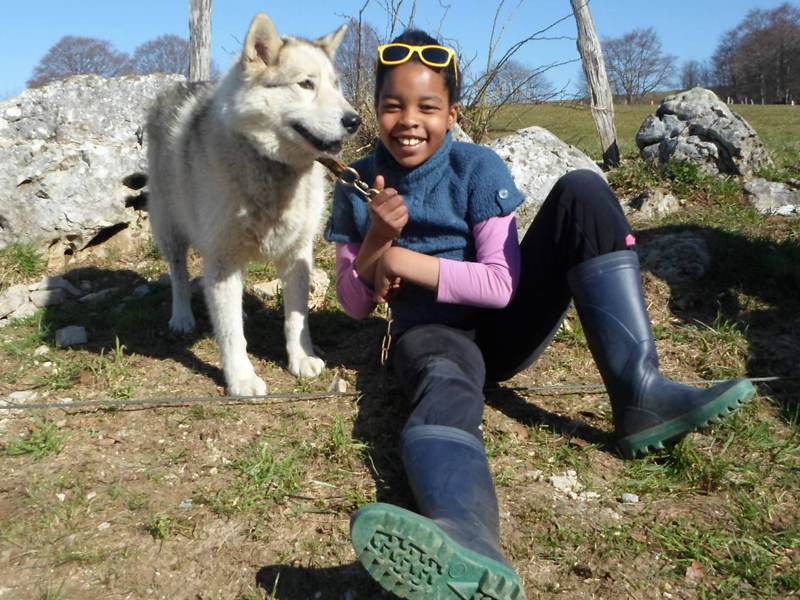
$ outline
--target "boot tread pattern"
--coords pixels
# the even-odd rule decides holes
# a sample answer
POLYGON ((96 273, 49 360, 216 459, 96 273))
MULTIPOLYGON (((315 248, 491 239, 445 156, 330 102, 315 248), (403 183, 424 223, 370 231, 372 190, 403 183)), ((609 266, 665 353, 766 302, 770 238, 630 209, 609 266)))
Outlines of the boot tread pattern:
POLYGON ((371 530, 362 548, 356 548, 359 560, 373 579, 385 589, 402 598, 425 600, 525 600, 525 594, 520 580, 492 571, 465 554, 436 527, 425 526, 414 518, 405 519, 395 514, 383 514, 367 525, 371 530))

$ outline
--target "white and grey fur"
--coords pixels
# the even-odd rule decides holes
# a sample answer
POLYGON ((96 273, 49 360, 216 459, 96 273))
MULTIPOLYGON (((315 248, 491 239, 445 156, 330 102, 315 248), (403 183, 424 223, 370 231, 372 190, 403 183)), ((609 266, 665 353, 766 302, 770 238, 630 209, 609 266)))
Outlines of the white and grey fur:
POLYGON ((284 323, 289 372, 303 377, 317 376, 325 365, 314 353, 308 325, 308 298, 313 240, 319 229, 326 193, 324 173, 315 158, 339 152, 343 140, 357 129, 360 119, 341 93, 331 60, 345 33, 345 27, 313 42, 279 36, 270 18, 262 13, 252 19, 241 58, 218 84, 183 84, 158 97, 147 120, 149 208, 153 233, 170 267, 172 286, 172 311, 169 327, 176 332, 189 332, 196 326, 190 303, 187 251, 191 245, 203 257, 205 297, 221 353, 228 393, 235 395, 263 395, 268 388, 257 374, 247 356, 242 317, 243 276, 249 260, 261 257, 272 259, 283 283, 284 323))

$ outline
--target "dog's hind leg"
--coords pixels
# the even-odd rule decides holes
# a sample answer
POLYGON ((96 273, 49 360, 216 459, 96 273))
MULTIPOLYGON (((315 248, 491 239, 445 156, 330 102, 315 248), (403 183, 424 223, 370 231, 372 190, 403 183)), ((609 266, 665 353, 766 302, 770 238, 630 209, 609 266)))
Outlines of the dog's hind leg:
POLYGON ((174 234, 168 240, 164 240, 160 245, 170 268, 170 272, 172 295, 172 309, 169 324, 170 329, 177 333, 188 333, 194 330, 196 322, 191 307, 191 293, 187 261, 188 245, 184 240, 174 234))
POLYGON ((315 377, 321 373, 325 365, 324 361, 316 356, 313 350, 308 321, 308 304, 311 268, 312 268, 312 249, 309 243, 299 254, 289 253, 276 262, 280 277, 283 282, 284 327, 289 370, 292 374, 303 377, 315 377))
POLYGON ((256 373, 247 355, 242 316, 243 266, 224 265, 209 258, 206 263, 204 278, 205 294, 216 337, 221 351, 224 372, 229 394, 237 396, 254 396, 267 394, 267 385, 256 373))

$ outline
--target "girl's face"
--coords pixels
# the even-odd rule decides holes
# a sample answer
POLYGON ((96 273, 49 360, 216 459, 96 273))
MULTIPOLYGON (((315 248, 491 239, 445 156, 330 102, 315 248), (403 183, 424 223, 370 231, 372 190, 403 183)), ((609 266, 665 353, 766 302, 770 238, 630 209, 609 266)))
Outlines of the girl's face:
POLYGON ((450 105, 449 94, 444 78, 440 73, 418 62, 410 61, 393 68, 386 74, 376 108, 381 140, 398 163, 407 168, 415 167, 423 163, 441 147, 450 128, 456 121, 458 109, 456 105, 450 105))

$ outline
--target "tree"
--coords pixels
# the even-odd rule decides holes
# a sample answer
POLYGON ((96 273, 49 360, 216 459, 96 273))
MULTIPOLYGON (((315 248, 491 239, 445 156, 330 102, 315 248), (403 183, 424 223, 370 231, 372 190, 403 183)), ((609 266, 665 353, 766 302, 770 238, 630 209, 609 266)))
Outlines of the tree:
POLYGON ((682 89, 690 89, 699 86, 708 86, 708 72, 706 68, 700 61, 692 59, 684 62, 681 71, 681 85, 682 89))
POLYGON ((636 29, 617 38, 606 39, 603 43, 603 52, 608 73, 616 94, 625 97, 627 104, 649 92, 668 85, 672 81, 675 65, 675 57, 663 53, 661 43, 653 27, 644 29, 636 29))
POLYGON ((772 10, 752 9, 738 26, 724 34, 712 58, 714 81, 721 93, 741 101, 756 99, 761 103, 774 102, 787 103, 797 97, 800 86, 800 9, 785 3, 772 10))
POLYGON ((45 55, 34 69, 31 79, 27 83, 29 87, 38 87, 53 81, 80 74, 94 74, 105 77, 119 76, 131 72, 131 60, 128 54, 116 51, 108 41, 92 38, 72 36, 65 36, 47 51, 45 55))
POLYGON ((204 81, 212 78, 211 39, 212 0, 190 0, 190 43, 191 53, 189 75, 190 81, 204 81))
POLYGON ((176 73, 184 75, 188 78, 190 62, 190 46, 189 41, 176 35, 167 34, 158 37, 137 47, 133 55, 133 69, 137 74, 164 73, 176 73))

